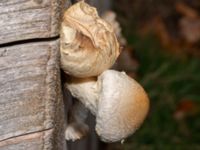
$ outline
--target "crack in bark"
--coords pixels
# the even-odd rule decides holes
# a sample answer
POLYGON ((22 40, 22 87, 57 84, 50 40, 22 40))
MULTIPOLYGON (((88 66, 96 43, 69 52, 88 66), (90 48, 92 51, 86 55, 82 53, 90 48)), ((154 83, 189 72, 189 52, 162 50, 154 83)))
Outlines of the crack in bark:
POLYGON ((22 138, 22 137, 31 135, 38 134, 44 132, 49 131, 49 132, 55 128, 53 127, 50 128, 41 130, 40 130, 28 133, 23 133, 25 134, 18 135, 11 137, 1 140, 0 141, 0 146, 1 148, 1 143, 7 141, 17 138, 22 138))
POLYGON ((0 48, 11 46, 19 45, 24 44, 36 42, 49 42, 54 41, 60 38, 59 36, 54 36, 56 37, 44 38, 40 38, 30 39, 22 40, 11 42, 0 44, 0 48))

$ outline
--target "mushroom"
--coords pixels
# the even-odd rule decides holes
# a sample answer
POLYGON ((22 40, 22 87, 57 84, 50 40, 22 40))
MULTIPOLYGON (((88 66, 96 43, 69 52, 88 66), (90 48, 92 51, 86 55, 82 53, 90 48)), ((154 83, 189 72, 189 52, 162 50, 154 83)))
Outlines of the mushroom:
POLYGON ((65 11, 63 21, 61 25, 61 40, 60 44, 61 60, 61 67, 65 73, 72 76, 84 78, 86 77, 97 76, 107 69, 113 65, 117 58, 119 54, 119 44, 116 37, 112 26, 108 23, 99 17, 95 8, 87 4, 83 0, 71 6, 71 7, 65 11))
POLYGON ((80 79, 72 77, 66 84, 66 88, 70 91, 73 96, 81 101, 96 117, 96 131, 102 140, 106 142, 113 142, 123 140, 127 137, 135 132, 140 126, 144 120, 148 112, 149 106, 149 100, 147 95, 143 88, 133 79, 128 76, 123 72, 120 72, 112 70, 106 70, 97 78, 88 78, 80 79))
POLYGON ((134 80, 129 77, 123 72, 119 72, 112 70, 108 70, 115 62, 119 54, 119 45, 112 26, 98 16, 96 9, 90 6, 83 1, 73 4, 65 13, 61 27, 60 53, 61 51, 61 67, 65 73, 69 75, 68 81, 65 84, 65 86, 75 98, 79 99, 82 104, 78 103, 76 105, 73 109, 70 120, 65 132, 65 138, 68 140, 74 140, 79 139, 85 135, 88 131, 88 126, 83 123, 87 115, 87 111, 83 108, 83 104, 87 108, 96 116, 96 131, 102 140, 108 142, 122 141, 137 130, 142 123, 146 116, 149 108, 149 100, 143 88, 134 80))

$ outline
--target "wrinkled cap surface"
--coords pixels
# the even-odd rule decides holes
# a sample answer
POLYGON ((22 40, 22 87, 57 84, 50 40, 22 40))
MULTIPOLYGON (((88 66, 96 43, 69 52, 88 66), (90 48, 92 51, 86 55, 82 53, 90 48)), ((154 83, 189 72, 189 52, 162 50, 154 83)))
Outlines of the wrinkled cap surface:
POLYGON ((89 5, 82 1, 73 5, 65 12, 62 25, 61 26, 61 48, 60 46, 61 54, 61 66, 65 73, 77 77, 85 77, 96 76, 100 74, 104 71, 112 66, 116 60, 119 54, 119 44, 116 37, 112 26, 99 17, 97 12, 95 8, 89 5))

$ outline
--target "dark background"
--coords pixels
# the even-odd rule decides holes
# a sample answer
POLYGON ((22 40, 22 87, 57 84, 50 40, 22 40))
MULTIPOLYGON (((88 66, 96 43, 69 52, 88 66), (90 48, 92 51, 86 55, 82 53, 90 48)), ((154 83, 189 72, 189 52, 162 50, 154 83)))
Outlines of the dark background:
MULTIPOLYGON (((149 114, 144 123, 138 131, 126 140, 124 144, 117 143, 109 144, 100 142, 93 132, 89 137, 77 142, 69 144, 72 149, 81 149, 85 146, 87 150, 94 150, 98 149, 107 150, 153 150, 157 149, 162 150, 200 150, 200 63, 200 0, 109 0, 88 0, 87 2, 97 7, 100 14, 104 13, 107 10, 112 10, 117 14, 117 19, 121 26, 123 35, 127 41, 127 44, 123 45, 124 48, 115 68, 119 70, 125 70, 131 76, 141 83, 149 95, 151 102, 151 106, 149 114)), ((91 116, 88 121, 92 125, 91 130, 94 131, 94 121, 91 116)))

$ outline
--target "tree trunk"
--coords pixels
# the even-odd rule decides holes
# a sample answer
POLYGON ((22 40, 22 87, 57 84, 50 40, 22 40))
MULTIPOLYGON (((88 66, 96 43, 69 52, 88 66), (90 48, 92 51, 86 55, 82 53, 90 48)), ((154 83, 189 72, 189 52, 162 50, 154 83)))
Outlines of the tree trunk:
POLYGON ((0 3, 0 150, 66 150, 66 143, 64 137, 64 108, 61 91, 59 57, 59 40, 58 38, 62 12, 65 5, 64 0, 1 0, 0 3))

